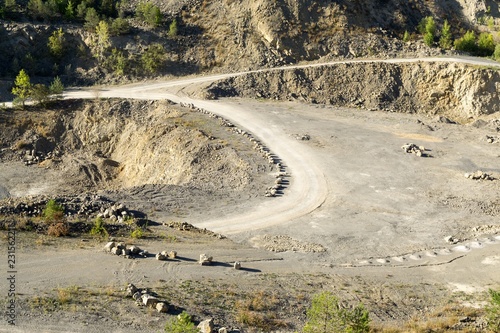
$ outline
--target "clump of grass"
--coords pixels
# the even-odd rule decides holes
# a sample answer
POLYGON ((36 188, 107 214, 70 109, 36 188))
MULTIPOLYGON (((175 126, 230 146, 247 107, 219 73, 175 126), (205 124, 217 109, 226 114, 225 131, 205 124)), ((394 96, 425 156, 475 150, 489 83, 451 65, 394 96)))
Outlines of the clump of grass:
POLYGON ((69 235, 70 230, 68 225, 67 222, 57 222, 59 223, 54 223, 49 226, 47 230, 47 234, 50 236, 58 237, 65 236, 69 235))
POLYGON ((245 300, 236 302, 235 306, 236 312, 235 319, 240 323, 249 327, 254 327, 266 332, 275 330, 281 328, 288 328, 289 324, 286 322, 277 318, 275 311, 279 304, 279 300, 275 294, 266 293, 265 291, 260 291, 248 296, 245 300))
POLYGON ((141 227, 137 227, 130 233, 130 237, 134 238, 135 239, 139 239, 144 237, 144 232, 141 227))

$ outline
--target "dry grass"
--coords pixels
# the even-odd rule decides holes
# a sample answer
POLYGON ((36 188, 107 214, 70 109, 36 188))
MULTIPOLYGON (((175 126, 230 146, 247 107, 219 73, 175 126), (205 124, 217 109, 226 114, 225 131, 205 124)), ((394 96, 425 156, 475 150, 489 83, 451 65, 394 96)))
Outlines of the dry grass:
POLYGON ((59 222, 50 225, 47 230, 47 234, 50 236, 59 237, 68 235, 70 230, 68 224, 65 222, 59 222))
POLYGON ((277 317, 276 311, 280 303, 280 301, 275 294, 262 291, 260 291, 247 296, 245 300, 241 301, 237 301, 235 305, 236 313, 235 317, 236 321, 248 327, 255 328, 266 332, 282 328, 289 328, 290 325, 285 321, 278 318, 277 317))

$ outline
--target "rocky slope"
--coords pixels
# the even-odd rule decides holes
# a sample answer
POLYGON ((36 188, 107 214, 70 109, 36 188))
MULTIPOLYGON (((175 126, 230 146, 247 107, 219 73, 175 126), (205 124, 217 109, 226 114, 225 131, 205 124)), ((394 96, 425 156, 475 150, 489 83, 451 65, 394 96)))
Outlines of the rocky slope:
POLYGON ((252 73, 214 83, 207 88, 206 96, 212 98, 238 96, 254 98, 267 98, 283 100, 299 100, 308 102, 341 106, 361 107, 376 110, 382 109, 408 113, 440 114, 461 122, 500 111, 499 106, 500 98, 498 91, 500 78, 498 70, 468 66, 460 64, 430 63, 407 64, 371 63, 352 63, 261 73, 252 73))

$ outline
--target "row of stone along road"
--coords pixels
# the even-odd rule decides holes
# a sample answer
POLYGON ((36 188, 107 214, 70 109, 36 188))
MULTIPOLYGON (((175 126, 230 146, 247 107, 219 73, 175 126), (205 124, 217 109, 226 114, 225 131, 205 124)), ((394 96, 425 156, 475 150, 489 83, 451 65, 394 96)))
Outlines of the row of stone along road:
POLYGON ((259 140, 250 133, 236 126, 228 120, 216 114, 204 109, 197 107, 192 104, 184 103, 180 103, 180 106, 188 108, 194 111, 199 112, 217 120, 221 126, 229 128, 233 132, 243 136, 253 143, 253 149, 258 152, 265 159, 266 159, 270 166, 273 166, 276 172, 275 175, 275 181, 271 186, 267 187, 264 193, 264 196, 269 197, 275 197, 285 189, 284 185, 290 182, 284 178, 290 177, 286 170, 286 166, 282 163, 281 159, 259 140))

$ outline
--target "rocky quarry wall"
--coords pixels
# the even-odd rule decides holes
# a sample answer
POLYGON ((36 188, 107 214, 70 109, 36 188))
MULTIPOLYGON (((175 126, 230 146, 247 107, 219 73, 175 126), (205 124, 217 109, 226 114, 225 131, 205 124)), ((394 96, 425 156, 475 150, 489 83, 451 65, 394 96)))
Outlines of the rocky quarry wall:
POLYGON ((498 90, 500 86, 500 75, 497 70, 454 63, 402 63, 398 64, 369 62, 367 63, 340 63, 335 65, 253 73, 216 82, 207 87, 206 94, 208 98, 241 96, 251 98, 265 98, 283 100, 298 100, 315 103, 352 107, 361 107, 369 109, 411 113, 437 114, 446 116, 456 121, 463 122, 500 111, 500 103, 498 90))

